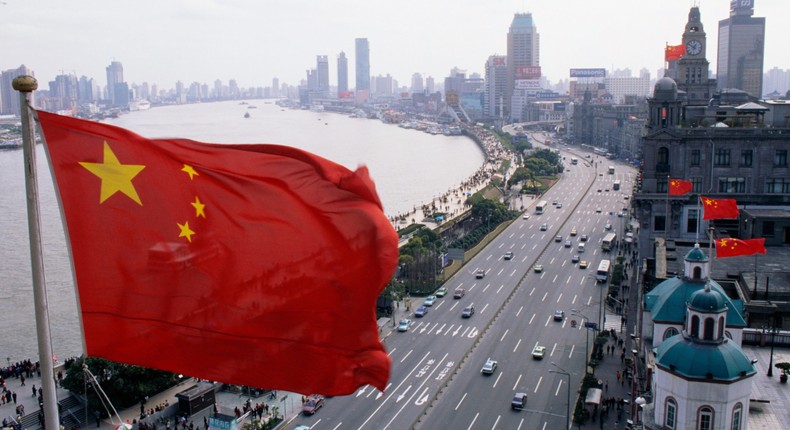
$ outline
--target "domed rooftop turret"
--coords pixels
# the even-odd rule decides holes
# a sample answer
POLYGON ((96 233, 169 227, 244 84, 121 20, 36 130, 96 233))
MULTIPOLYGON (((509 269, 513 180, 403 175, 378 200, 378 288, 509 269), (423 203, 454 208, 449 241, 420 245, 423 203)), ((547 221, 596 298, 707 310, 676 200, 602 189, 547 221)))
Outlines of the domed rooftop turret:
POLYGON ((727 307, 725 300, 722 294, 717 291, 711 289, 708 283, 705 288, 696 292, 691 295, 688 306, 690 309, 703 312, 721 312, 726 311, 727 307))
POLYGON ((698 243, 685 255, 685 261, 692 262, 705 262, 709 261, 707 256, 701 249, 698 243))
POLYGON ((656 350, 656 364, 663 369, 690 379, 728 381, 733 381, 754 375, 756 372, 754 366, 746 355, 734 342, 728 341, 715 345, 696 343, 684 336, 673 336, 661 343, 656 350))
POLYGON ((678 88, 676 82, 672 79, 666 76, 656 81, 654 88, 654 100, 659 101, 673 101, 677 100, 678 88))

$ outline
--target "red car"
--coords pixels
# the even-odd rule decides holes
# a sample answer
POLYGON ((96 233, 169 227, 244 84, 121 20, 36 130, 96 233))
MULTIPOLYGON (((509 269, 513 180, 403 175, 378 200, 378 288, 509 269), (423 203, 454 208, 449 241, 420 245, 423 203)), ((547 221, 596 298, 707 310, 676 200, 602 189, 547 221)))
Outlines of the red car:
POLYGON ((456 288, 454 292, 454 299, 458 299, 462 298, 465 294, 465 290, 462 288, 456 288))

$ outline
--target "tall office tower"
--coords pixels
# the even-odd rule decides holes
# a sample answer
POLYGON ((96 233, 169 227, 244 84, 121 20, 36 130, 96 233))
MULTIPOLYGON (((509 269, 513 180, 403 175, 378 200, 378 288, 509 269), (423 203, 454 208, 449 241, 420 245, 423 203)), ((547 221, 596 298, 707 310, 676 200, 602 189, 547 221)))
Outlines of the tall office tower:
POLYGON ((241 97, 241 92, 239 87, 235 79, 230 79, 229 82, 228 89, 229 95, 231 99, 237 99, 241 97))
POLYGON ((113 61, 110 65, 106 67, 107 83, 107 95, 112 106, 118 105, 116 102, 116 94, 118 98, 123 98, 122 94, 117 94, 123 89, 116 84, 124 83, 123 71, 123 67, 121 63, 117 61, 113 61))
MULTIPOLYGON (((524 13, 522 14, 516 13, 512 22, 507 37, 507 88, 504 101, 505 113, 508 116, 512 110, 511 102, 513 98, 513 92, 517 90, 517 81, 531 79, 528 75, 529 66, 539 66, 539 35, 533 21, 531 13, 524 13)), ((517 111, 521 111, 520 107, 517 111)))
POLYGON ((505 94, 507 87, 507 57, 503 56, 491 55, 488 59, 485 65, 485 86, 484 115, 489 118, 501 118, 504 114, 503 110, 505 94))
POLYGON ((738 0, 730 2, 730 17, 719 22, 717 73, 717 88, 720 90, 728 88, 736 88, 746 92, 755 97, 762 98, 762 87, 764 60, 765 18, 757 18, 752 16, 754 12, 754 0, 738 0))
POLYGON ((370 71, 369 44, 367 38, 357 38, 355 41, 355 57, 356 70, 355 68, 356 91, 370 91, 370 71))
POLYGON ((218 79, 217 78, 214 82, 214 91, 213 89, 214 95, 212 96, 216 99, 220 99, 223 98, 223 88, 222 81, 218 79))
POLYGON ((410 92, 413 94, 416 93, 424 93, 424 81, 422 75, 419 73, 414 73, 412 76, 410 92))
POLYGON ((275 78, 272 79, 272 87, 271 96, 277 98, 275 97, 279 97, 279 92, 280 94, 279 87, 279 79, 275 77, 275 78))
POLYGON ((81 102, 92 102, 95 100, 93 90, 94 85, 93 78, 89 78, 83 75, 79 78, 78 87, 78 100, 81 102))
POLYGON ((348 61, 345 53, 341 51, 338 57, 337 62, 337 70, 338 80, 337 89, 338 93, 344 93, 348 91, 348 61))
POLYGON ((54 107, 59 110, 77 109, 78 103, 78 78, 74 75, 61 74, 56 76, 54 81, 49 82, 50 98, 55 99, 54 107))
POLYGON ((317 90, 321 95, 321 97, 327 97, 329 90, 329 75, 328 56, 324 55, 318 55, 316 60, 317 82, 317 90))
POLYGON ((435 92, 435 82, 433 77, 432 76, 428 76, 425 81, 426 81, 425 86, 426 91, 429 95, 435 92))

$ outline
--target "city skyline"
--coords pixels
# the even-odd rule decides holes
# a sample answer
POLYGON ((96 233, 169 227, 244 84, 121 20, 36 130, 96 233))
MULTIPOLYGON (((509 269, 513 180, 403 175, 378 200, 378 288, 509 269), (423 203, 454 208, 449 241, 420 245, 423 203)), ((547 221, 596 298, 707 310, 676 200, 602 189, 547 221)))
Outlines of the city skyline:
MULTIPOLYGON (((148 0, 109 7, 103 2, 88 0, 77 7, 52 0, 43 0, 35 3, 10 0, 0 6, 0 36, 7 43, 1 70, 16 68, 23 64, 32 69, 43 84, 61 73, 89 76, 104 86, 104 70, 113 60, 123 63, 126 82, 156 84, 161 88, 174 88, 176 81, 208 83, 235 79, 241 87, 268 86, 274 78, 294 86, 307 77, 305 71, 315 67, 315 56, 326 55, 330 58, 329 82, 337 83, 336 59, 342 50, 354 65, 355 38, 366 38, 370 45, 370 75, 390 75, 402 85, 409 85, 414 72, 440 80, 454 67, 482 75, 489 55, 506 55, 508 29, 515 13, 531 13, 541 41, 540 64, 544 75, 554 82, 567 78, 569 68, 630 69, 635 76, 644 67, 653 75, 663 66, 664 45, 681 43, 681 29, 691 6, 699 3, 702 19, 708 34, 708 50, 714 74, 718 21, 729 17, 729 2, 678 1, 635 5, 625 0, 607 0, 592 8, 583 0, 566 0, 526 5, 520 1, 460 5, 444 0, 426 3, 411 1, 399 3, 397 8, 383 8, 378 3, 343 0, 332 2, 297 1, 256 3, 242 0, 221 3, 209 0, 156 3, 148 0), (645 23, 662 23, 659 27, 645 31, 645 23)), ((790 59, 783 55, 782 44, 789 32, 781 26, 781 18, 790 15, 790 3, 755 0, 755 17, 766 17, 765 71, 774 67, 790 70, 790 59)), ((349 69, 349 82, 356 82, 354 68, 349 69)))

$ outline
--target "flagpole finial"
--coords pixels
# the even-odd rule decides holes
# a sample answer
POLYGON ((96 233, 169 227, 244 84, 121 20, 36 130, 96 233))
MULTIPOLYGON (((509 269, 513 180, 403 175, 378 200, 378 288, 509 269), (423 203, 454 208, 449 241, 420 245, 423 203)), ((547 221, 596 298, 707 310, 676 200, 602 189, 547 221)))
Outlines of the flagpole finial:
POLYGON ((13 79, 12 84, 13 89, 20 92, 31 92, 36 90, 38 86, 37 80, 33 77, 28 75, 22 75, 13 79))

